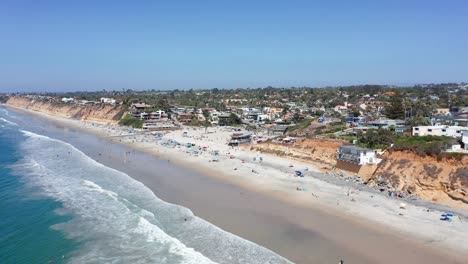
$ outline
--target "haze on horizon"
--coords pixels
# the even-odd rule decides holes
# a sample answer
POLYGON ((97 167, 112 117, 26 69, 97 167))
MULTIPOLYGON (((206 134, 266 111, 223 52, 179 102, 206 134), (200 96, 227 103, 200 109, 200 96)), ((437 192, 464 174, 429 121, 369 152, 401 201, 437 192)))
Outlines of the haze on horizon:
POLYGON ((238 87, 343 85, 373 83, 378 84, 404 84, 466 81, 468 65, 468 36, 466 27, 468 23, 468 2, 460 0, 442 1, 429 0, 401 1, 282 1, 220 1, 98 1, 0 1, 0 92, 101 90, 146 89, 234 88, 238 87))

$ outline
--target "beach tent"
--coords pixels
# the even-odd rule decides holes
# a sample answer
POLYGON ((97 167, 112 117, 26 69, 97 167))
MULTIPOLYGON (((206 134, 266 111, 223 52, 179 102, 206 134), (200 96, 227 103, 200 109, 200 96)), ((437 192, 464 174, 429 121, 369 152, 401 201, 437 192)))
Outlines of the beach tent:
POLYGON ((449 213, 445 214, 442 214, 440 220, 445 221, 451 221, 453 216, 454 216, 453 214, 449 213))

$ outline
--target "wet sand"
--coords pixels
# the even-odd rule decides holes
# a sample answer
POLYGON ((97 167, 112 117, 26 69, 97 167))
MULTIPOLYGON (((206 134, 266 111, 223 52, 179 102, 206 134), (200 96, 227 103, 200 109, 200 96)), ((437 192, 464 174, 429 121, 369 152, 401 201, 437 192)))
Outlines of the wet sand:
POLYGON ((44 130, 38 132, 70 143, 91 157, 108 166, 124 172, 144 184, 163 200, 184 206, 190 209, 198 216, 230 232, 268 248, 296 263, 337 263, 341 257, 348 263, 466 263, 467 257, 436 250, 427 243, 387 232, 376 227, 371 227, 362 219, 351 220, 319 209, 305 208, 293 205, 269 197, 178 166, 165 160, 161 160, 146 154, 89 134, 85 132, 63 127, 60 123, 55 123, 56 127, 45 128, 44 121, 40 121, 44 130), (126 151, 132 154, 125 155, 126 151))

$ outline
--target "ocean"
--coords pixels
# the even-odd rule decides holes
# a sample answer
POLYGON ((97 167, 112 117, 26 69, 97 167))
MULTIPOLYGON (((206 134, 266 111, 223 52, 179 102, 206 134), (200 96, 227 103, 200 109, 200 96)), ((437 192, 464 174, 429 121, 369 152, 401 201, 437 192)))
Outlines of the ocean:
POLYGON ((189 209, 163 201, 157 197, 145 186, 124 173, 106 166, 94 160, 69 143, 54 138, 25 120, 26 116, 0 107, 0 252, 2 263, 66 263, 289 263, 286 259, 265 248, 227 232, 204 220, 195 216, 189 209))

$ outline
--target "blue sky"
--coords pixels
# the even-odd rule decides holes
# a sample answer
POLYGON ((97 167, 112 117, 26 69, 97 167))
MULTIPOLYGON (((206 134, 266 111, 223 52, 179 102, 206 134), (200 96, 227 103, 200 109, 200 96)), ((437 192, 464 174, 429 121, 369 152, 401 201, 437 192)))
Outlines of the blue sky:
POLYGON ((278 86, 316 86, 362 84, 406 84, 436 82, 455 82, 468 81, 468 1, 397 0, 387 1, 273 1, 222 1, 45 1, 2 0, 0 4, 0 91, 64 91, 87 90, 224 88, 278 86))

